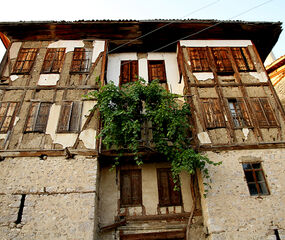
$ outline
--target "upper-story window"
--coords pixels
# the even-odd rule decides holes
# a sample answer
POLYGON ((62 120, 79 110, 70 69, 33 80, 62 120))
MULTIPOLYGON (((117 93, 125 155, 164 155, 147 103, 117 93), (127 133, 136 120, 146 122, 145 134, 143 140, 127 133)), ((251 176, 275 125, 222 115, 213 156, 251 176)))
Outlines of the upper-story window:
POLYGON ((63 64, 65 52, 65 48, 48 48, 47 50, 41 72, 44 73, 60 73, 63 64))
POLYGON ((138 79, 138 61, 136 60, 128 61, 121 61, 121 68, 120 81, 120 85, 128 83, 137 81, 138 79))
POLYGON ((166 83, 166 76, 165 65, 164 60, 149 60, 148 63, 148 72, 149 82, 150 82, 157 79, 161 83, 166 83))
POLYGON ((133 169, 129 170, 121 170, 120 173, 120 207, 136 206, 140 206, 142 203, 142 183, 141 170, 139 169, 133 169))
POLYGON ((278 126, 275 115, 269 102, 267 98, 251 98, 251 101, 253 108, 255 114, 259 125, 259 127, 274 127, 278 126))
POLYGON ((51 103, 43 102, 33 102, 30 107, 27 120, 26 123, 25 132, 45 132, 48 120, 49 113, 50 111, 51 103))
POLYGON ((163 207, 164 206, 178 206, 182 205, 181 191, 179 190, 174 190, 175 185, 173 181, 172 174, 171 170, 168 168, 158 168, 157 171, 158 188, 159 198, 159 206, 163 207))
POLYGON ((265 178, 263 170, 260 162, 255 162, 257 163, 244 163, 242 164, 245 176, 250 194, 251 196, 260 195, 269 195, 269 191, 268 188, 265 178))
POLYGON ((208 128, 216 128, 225 127, 225 121, 221 105, 218 98, 203 98, 205 99, 201 99, 203 108, 203 112, 206 126, 208 128))
POLYGON ((209 66, 207 55, 207 49, 202 47, 198 47, 196 48, 188 48, 188 51, 190 59, 192 70, 194 72, 206 72, 211 71, 210 67, 209 66))
POLYGON ((18 56, 12 73, 15 74, 29 74, 32 67, 35 61, 35 60, 38 50, 37 48, 21 48, 18 54, 18 56))
POLYGON ((0 133, 6 133, 12 128, 14 121, 18 104, 17 102, 2 102, 0 106, 0 133))
POLYGON ((61 107, 60 115, 57 128, 57 132, 61 133, 70 132, 78 132, 80 128, 81 111, 82 107, 82 103, 80 102, 64 102, 61 107))
POLYGON ((233 72, 233 70, 231 62, 229 58, 227 49, 225 48, 212 48, 212 51, 216 67, 218 73, 219 72, 233 72))
POLYGON ((250 127, 252 126, 251 123, 247 109, 243 99, 238 98, 234 98, 232 99, 228 99, 228 104, 232 120, 235 128, 250 127))
POLYGON ((74 50, 73 57, 70 70, 70 73, 84 73, 89 72, 90 66, 91 66, 92 54, 92 50, 87 48, 75 48, 74 50))

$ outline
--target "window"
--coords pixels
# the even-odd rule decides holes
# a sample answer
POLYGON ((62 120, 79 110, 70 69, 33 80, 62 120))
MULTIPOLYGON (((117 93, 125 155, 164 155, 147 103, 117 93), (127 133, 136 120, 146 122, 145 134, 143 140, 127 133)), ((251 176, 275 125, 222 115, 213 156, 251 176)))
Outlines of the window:
POLYGON ((134 60, 135 61, 121 61, 121 70, 120 81, 120 85, 127 83, 134 82, 138 80, 138 61, 134 60))
POLYGON ((148 68, 149 82, 153 81, 154 80, 158 79, 160 83, 166 83, 166 76, 164 60, 154 60, 156 61, 150 60, 152 61, 148 61, 148 68))
POLYGON ((2 102, 0 105, 0 133, 6 133, 12 128, 14 121, 18 104, 17 102, 2 102))
POLYGON ((42 69, 42 73, 60 73, 62 66, 64 58, 65 52, 65 48, 48 48, 46 53, 42 69))
POLYGON ((142 195, 141 174, 141 170, 137 169, 132 169, 134 170, 121 170, 120 175, 120 203, 121 207, 136 206, 141 205, 142 203, 142 195))
POLYGON ((70 72, 73 73, 84 73, 89 72, 90 67, 91 63, 91 57, 92 53, 91 49, 83 48, 75 48, 74 50, 72 62, 70 72))
POLYGON ((205 48, 188 48, 188 51, 191 64, 193 73, 194 72, 207 72, 211 71, 211 70, 208 63, 207 54, 207 49, 205 48))
POLYGON ((38 50, 37 48, 21 48, 20 50, 12 73, 15 74, 29 74, 30 71, 34 63, 38 50))
POLYGON ((159 200, 159 206, 178 206, 182 205, 181 196, 181 191, 175 191, 174 188, 175 185, 172 178, 172 173, 170 169, 168 168, 158 168, 157 171, 158 186, 159 200))
POLYGON ((217 70, 217 72, 228 72, 232 73, 233 71, 232 65, 228 55, 227 49, 225 48, 212 48, 212 51, 213 55, 217 70))
POLYGON ((249 53, 247 48, 246 47, 234 48, 235 47, 231 48, 232 53, 238 69, 240 71, 251 71, 255 70, 254 65, 252 61, 249 53))
POLYGON ((33 102, 30 107, 26 124, 25 132, 45 132, 46 127, 48 119, 51 103, 39 102, 33 102))
POLYGON ((221 106, 218 98, 208 98, 206 99, 201 99, 204 112, 204 116, 205 122, 207 128, 214 128, 225 127, 225 122, 221 106))
POLYGON ((249 191, 251 196, 260 195, 269 195, 269 192, 267 184, 265 180, 265 178, 263 170, 261 166, 261 163, 244 163, 242 164, 249 191))
POLYGON ((259 127, 275 127, 277 126, 277 122, 274 114, 269 102, 267 98, 252 98, 251 101, 253 108, 254 112, 255 112, 259 127))
POLYGON ((245 103, 244 103, 243 99, 228 99, 228 105, 230 110, 231 116, 234 126, 234 127, 238 128, 245 127, 250 127, 251 125, 251 124, 248 113, 246 107, 245 103))
POLYGON ((69 132, 78 132, 80 128, 80 124, 81 114, 82 105, 81 102, 64 102, 61 107, 60 117, 59 120, 57 130, 57 132, 62 132, 60 133, 69 132))

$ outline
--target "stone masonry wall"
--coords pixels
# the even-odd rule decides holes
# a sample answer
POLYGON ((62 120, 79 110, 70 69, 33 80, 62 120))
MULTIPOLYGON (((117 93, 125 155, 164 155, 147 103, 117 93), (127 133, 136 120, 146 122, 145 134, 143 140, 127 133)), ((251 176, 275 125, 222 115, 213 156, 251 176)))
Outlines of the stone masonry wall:
POLYGON ((66 160, 64 157, 49 157, 45 160, 41 160, 37 157, 29 158, 7 158, 0 162, 0 239, 6 240, 11 239, 59 239, 86 240, 94 238, 95 225, 97 225, 95 216, 97 195, 96 191, 97 183, 97 158, 86 158, 81 156, 66 160), (18 218, 21 200, 25 193, 25 199, 21 222, 16 224, 18 218))
MULTIPOLYGON (((222 165, 218 166, 211 166, 209 170, 212 180, 212 188, 209 192, 206 198, 202 198, 202 203, 204 222, 209 234, 209 239, 214 240, 242 240, 269 240, 277 239, 274 230, 277 229, 281 239, 285 239, 285 198, 284 194, 285 188, 285 149, 265 149, 263 150, 242 150, 214 152, 207 152, 208 157, 214 162, 222 161, 222 165), (270 193, 270 195, 254 196, 250 196, 247 184, 242 167, 242 162, 261 162, 268 185, 270 193)), ((203 185, 201 180, 200 185, 203 193, 203 185)))

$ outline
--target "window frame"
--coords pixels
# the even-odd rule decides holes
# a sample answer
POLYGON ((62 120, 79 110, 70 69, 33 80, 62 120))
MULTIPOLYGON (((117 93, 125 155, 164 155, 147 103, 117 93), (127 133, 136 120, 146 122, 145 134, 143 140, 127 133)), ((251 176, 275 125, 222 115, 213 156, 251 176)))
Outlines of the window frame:
POLYGON ((122 208, 129 207, 133 207, 142 206, 142 173, 141 169, 123 169, 121 170, 120 171, 120 207, 122 208), (130 200, 128 200, 124 199, 124 193, 123 195, 124 188, 123 183, 124 185, 124 179, 123 181, 124 176, 129 176, 130 180, 130 200), (138 180, 137 192, 134 190, 135 186, 135 180, 133 180, 136 174, 137 174, 138 178, 139 182, 138 180), (138 195, 136 196, 137 200, 135 203, 133 199, 135 198, 134 194, 137 193, 138 195))
POLYGON ((89 73, 91 67, 92 61, 92 48, 91 48, 78 47, 74 48, 72 60, 70 68, 70 74, 80 74, 89 73), (79 58, 77 58, 77 52, 81 53, 79 58), (76 70, 77 66, 80 66, 79 69, 80 70, 76 70), (82 68, 82 65, 86 65, 86 66, 82 68), (77 64, 74 62, 79 62, 79 64, 77 64), (82 54, 83 53, 85 54, 82 54))
POLYGON ((165 64, 165 60, 148 60, 148 81, 149 83, 154 80, 159 80, 159 83, 167 83, 166 72, 165 64), (159 67, 162 72, 162 78, 164 79, 154 78, 154 77, 152 73, 152 66, 155 65, 160 65, 160 67, 159 67))
POLYGON ((187 48, 190 61, 192 70, 192 72, 210 72, 212 71, 210 67, 208 56, 208 51, 207 47, 189 47, 187 48), (200 70, 195 66, 199 65, 200 70), (203 63, 207 62, 206 63, 206 64, 203 63))
POLYGON ((261 162, 244 162, 243 161, 242 166, 244 173, 244 177, 248 187, 249 192, 251 196, 263 196, 270 195, 270 191, 267 182, 266 177, 263 170, 261 162), (263 183, 266 189, 267 193, 263 193, 261 192, 259 184, 262 183, 263 183), (254 181, 249 181, 247 178, 246 172, 252 172, 252 176, 254 181), (251 185, 254 184, 257 191, 257 194, 254 194, 251 190, 249 185, 251 185), (263 180, 258 180, 256 173, 257 172, 261 172, 263 180), (249 165, 252 167, 249 169, 245 169, 245 165, 249 165), (257 165, 258 164, 261 166, 258 168, 254 168, 253 165, 257 165))
MULTIPOLYGON (((174 189, 175 183, 173 182, 171 169, 169 168, 157 168, 157 178, 158 194, 159 204, 158 202, 159 207, 179 206, 182 206, 183 204, 182 198, 181 187, 179 190, 175 191, 174 189), (162 200, 163 194, 163 186, 162 174, 167 174, 167 183, 168 199, 165 201, 163 198, 162 200), (175 199, 174 194, 175 196, 180 199, 176 200, 179 202, 175 202, 175 199)), ((180 185, 179 178, 178 180, 178 185, 180 185)))
POLYGON ((61 72, 63 64, 65 58, 65 54, 66 48, 47 48, 41 71, 41 74, 56 74, 61 72), (48 58, 51 54, 51 59, 48 59, 48 58), (46 62, 50 62, 49 64, 46 62), (48 70, 44 69, 47 68, 48 70), (58 63, 58 64, 55 63, 59 62, 58 63), (64 54, 59 54, 62 53, 64 54), (47 65, 49 66, 46 66, 47 65))
POLYGON ((78 133, 80 130, 81 126, 82 106, 83 105, 82 102, 78 101, 66 101, 62 103, 59 117, 57 125, 57 133, 78 133), (67 123, 62 123, 64 124, 66 124, 66 129, 60 129, 62 124, 61 121, 64 121, 65 119, 63 115, 65 115, 64 111, 65 111, 64 107, 70 107, 68 118, 66 118, 67 123), (72 126, 71 125, 73 121, 76 121, 76 129, 72 130, 72 126), (77 110, 78 116, 74 115, 74 106, 77 108, 76 112, 77 110), (69 103, 72 106, 68 106, 69 103))
POLYGON ((211 53, 216 67, 216 71, 219 75, 228 74, 232 74, 234 73, 234 69, 232 65, 232 63, 230 59, 229 52, 227 47, 211 47, 211 53))
POLYGON ((253 127, 249 112, 245 102, 243 98, 227 98, 228 107, 232 124, 232 125, 234 129, 247 128, 251 128, 253 127), (239 125, 237 125, 235 120, 234 119, 233 113, 232 110, 235 110, 235 114, 236 114, 239 125), (234 109, 231 108, 230 103, 232 103, 234 108, 234 109))
POLYGON ((8 106, 5 106, 3 118, 1 119, 0 117, 0 133, 6 133, 10 130, 12 129, 15 119, 19 105, 19 102, 11 101, 7 102, 0 102, 0 114, 1 112, 2 104, 8 104, 8 106), (7 115, 9 111, 11 104, 15 104, 15 106, 12 114, 7 127, 7 130, 2 130, 4 123, 5 123, 8 116, 7 115))
POLYGON ((31 70, 33 67, 35 63, 36 57, 39 49, 37 48, 21 48, 18 53, 18 55, 15 63, 13 69, 12 74, 21 75, 26 75, 30 74, 31 70), (28 63, 28 66, 27 70, 23 70, 26 63, 28 63), (26 59, 28 58, 31 53, 31 59, 26 59), (19 66, 20 66, 20 68, 16 67, 19 66), (25 60, 20 60, 23 59, 25 60), (31 62, 29 63, 27 62, 31 62))
POLYGON ((129 83, 133 82, 138 81, 139 75, 138 60, 122 60, 120 63, 120 75, 119 86, 123 86, 121 85, 129 83), (127 66, 128 68, 127 81, 123 81, 124 74, 124 70, 127 66), (136 73, 136 76, 133 76, 133 71, 137 72, 136 73))
POLYGON ((39 133, 45 133, 48 122, 50 111, 50 110, 52 103, 50 102, 32 102, 30 105, 28 113, 26 120, 24 129, 24 133, 38 132, 39 133), (41 107, 44 107, 42 106, 47 106, 48 110, 48 112, 45 116, 45 121, 44 119, 45 124, 44 128, 40 129, 37 125, 39 122, 40 117, 41 117, 39 113, 41 111, 41 107), (31 122, 31 127, 30 125, 31 130, 27 130, 29 122, 30 120, 31 122), (33 106, 35 110, 33 112, 33 106))

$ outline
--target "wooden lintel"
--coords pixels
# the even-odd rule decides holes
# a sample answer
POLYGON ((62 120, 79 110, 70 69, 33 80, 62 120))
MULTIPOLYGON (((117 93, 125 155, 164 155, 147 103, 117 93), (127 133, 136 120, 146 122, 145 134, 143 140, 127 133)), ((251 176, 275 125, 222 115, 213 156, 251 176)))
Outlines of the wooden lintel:
POLYGON ((126 221, 127 223, 126 219, 124 219, 118 222, 116 222, 112 224, 102 227, 100 227, 100 232, 104 232, 109 231, 116 228, 120 226, 126 225, 126 221))
MULTIPOLYGON (((0 150, 0 156, 3 157, 39 157, 45 155, 49 157, 60 156, 66 156, 66 152, 64 149, 56 150, 40 150, 28 149, 24 150, 23 149, 19 150, 15 150, 11 151, 7 150, 0 150)), ((92 156, 96 157, 98 156, 98 152, 94 150, 71 150, 70 148, 70 153, 73 155, 92 156)))
POLYGON ((198 147, 197 150, 200 151, 215 151, 234 150, 245 150, 264 149, 270 149, 285 148, 285 142, 269 143, 265 143, 265 142, 263 143, 247 145, 238 144, 234 145, 228 144, 230 145, 218 145, 214 146, 210 145, 203 145, 198 147))
POLYGON ((120 239, 123 240, 140 240, 144 239, 144 240, 163 239, 185 239, 185 234, 186 236, 185 229, 183 229, 179 231, 174 231, 158 232, 144 233, 126 234, 120 233, 120 239))

